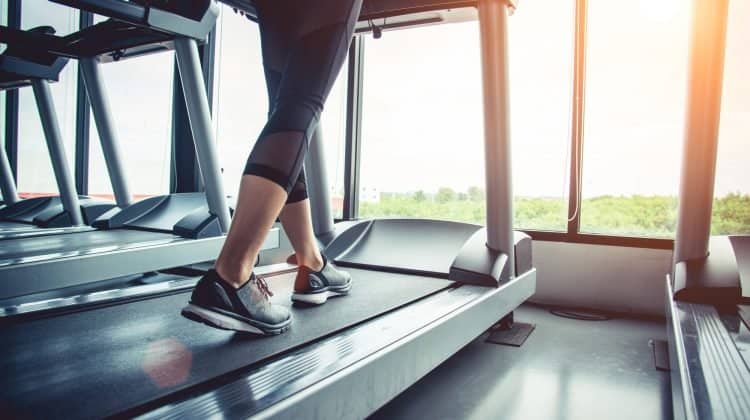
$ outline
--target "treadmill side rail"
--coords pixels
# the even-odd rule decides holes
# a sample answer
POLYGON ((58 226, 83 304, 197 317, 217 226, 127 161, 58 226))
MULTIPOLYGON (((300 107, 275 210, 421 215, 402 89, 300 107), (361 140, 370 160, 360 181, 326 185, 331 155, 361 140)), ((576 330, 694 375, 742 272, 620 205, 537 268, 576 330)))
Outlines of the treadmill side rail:
POLYGON ((750 414, 750 371, 715 307, 710 305, 677 301, 672 294, 671 283, 668 275, 666 284, 667 294, 668 333, 672 378, 672 396, 675 419, 747 419, 750 414))
MULTIPOLYGON (((215 259, 224 243, 225 236, 200 239, 185 239, 166 234, 162 239, 149 244, 138 244, 134 246, 111 250, 94 249, 69 255, 51 255, 19 262, 11 261, 0 261, 0 299, 2 299, 81 284, 84 278, 88 283, 143 272, 154 271, 188 265, 215 259)), ((261 249, 264 250, 279 247, 279 228, 271 228, 261 249)))

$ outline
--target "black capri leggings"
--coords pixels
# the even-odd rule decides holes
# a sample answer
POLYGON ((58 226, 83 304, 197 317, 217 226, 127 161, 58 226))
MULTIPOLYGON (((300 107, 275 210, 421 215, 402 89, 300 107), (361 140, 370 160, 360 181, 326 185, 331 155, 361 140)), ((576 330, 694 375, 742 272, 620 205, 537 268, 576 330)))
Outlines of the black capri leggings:
POLYGON ((287 203, 297 202, 308 198, 303 168, 303 163, 311 136, 317 125, 327 96, 345 59, 363 0, 255 0, 259 23, 264 69, 269 98, 269 111, 268 120, 248 158, 244 173, 263 177, 281 186, 288 194, 287 203))

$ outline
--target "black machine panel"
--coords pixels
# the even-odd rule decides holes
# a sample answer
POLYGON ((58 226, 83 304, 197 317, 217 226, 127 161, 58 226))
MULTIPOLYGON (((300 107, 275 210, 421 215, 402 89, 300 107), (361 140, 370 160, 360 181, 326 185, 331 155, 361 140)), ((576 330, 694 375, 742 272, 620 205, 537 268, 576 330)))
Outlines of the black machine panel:
POLYGON ((737 235, 735 236, 714 236, 709 239, 709 255, 703 258, 680 262, 675 265, 674 280, 673 286, 675 299, 680 301, 711 304, 734 304, 748 301, 748 298, 742 298, 742 276, 747 270, 747 260, 750 241, 748 235, 737 235))

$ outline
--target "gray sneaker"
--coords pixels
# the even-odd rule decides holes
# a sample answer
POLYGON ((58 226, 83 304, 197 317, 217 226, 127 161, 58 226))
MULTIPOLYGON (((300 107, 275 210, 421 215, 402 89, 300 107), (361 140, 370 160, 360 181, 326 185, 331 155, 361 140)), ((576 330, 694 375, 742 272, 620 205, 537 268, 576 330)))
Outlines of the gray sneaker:
POLYGON ((232 330, 264 335, 274 335, 279 334, 287 330, 291 322, 291 317, 289 309, 283 306, 271 303, 269 299, 272 294, 263 278, 253 275, 240 289, 235 289, 224 282, 214 270, 210 270, 197 284, 193 292, 189 303, 182 311, 182 315, 188 319, 221 329, 232 330))
POLYGON ((300 266, 298 273, 298 278, 295 284, 295 290, 291 297, 292 301, 318 305, 325 303, 329 297, 341 296, 346 295, 350 292, 352 285, 351 276, 347 272, 338 270, 334 265, 328 262, 327 258, 323 256, 324 263, 323 268, 319 271, 313 271, 306 267, 300 266), (299 279, 299 276, 303 276, 307 279, 299 279), (299 287, 300 284, 304 284, 304 287, 299 287))

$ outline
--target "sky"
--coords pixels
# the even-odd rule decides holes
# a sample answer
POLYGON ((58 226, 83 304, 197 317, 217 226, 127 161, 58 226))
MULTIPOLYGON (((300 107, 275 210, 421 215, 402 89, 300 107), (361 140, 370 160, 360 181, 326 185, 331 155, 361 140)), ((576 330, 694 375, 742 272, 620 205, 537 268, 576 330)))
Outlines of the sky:
MULTIPOLYGON (((683 132, 690 17, 688 0, 638 0, 634 2, 590 0, 584 143, 583 195, 677 194, 683 132)), ((477 21, 387 32, 379 40, 367 36, 364 94, 363 148, 361 186, 385 192, 433 191, 446 186, 461 191, 483 183, 483 127, 478 25, 477 21)), ((573 0, 525 0, 509 21, 511 109, 515 195, 563 197, 567 194, 573 47, 573 0)), ((143 194, 166 192, 169 180, 168 166, 172 80, 172 55, 163 54, 102 66, 133 191, 143 194)), ((235 193, 247 154, 264 122, 267 105, 257 26, 223 6, 215 87, 214 124, 227 193, 235 193)), ((745 169, 750 158, 750 77, 750 55, 746 52, 750 34, 750 1, 731 0, 716 189, 716 195, 739 191, 750 194, 750 177, 745 169)), ((55 190, 41 132, 31 92, 27 89, 21 95, 20 190, 37 192, 55 190)), ((329 176, 336 192, 343 189, 345 78, 340 76, 329 98, 322 120, 329 176)), ((70 64, 52 90, 71 163, 74 133, 75 62, 70 64)), ((73 30, 78 14, 43 0, 24 0, 23 28, 52 23, 61 34, 73 30)), ((92 192, 109 192, 108 180, 95 135, 92 139, 92 192)))

